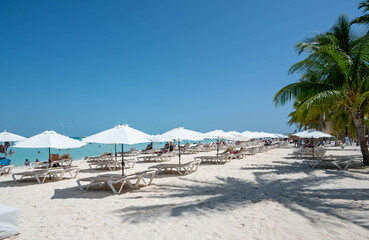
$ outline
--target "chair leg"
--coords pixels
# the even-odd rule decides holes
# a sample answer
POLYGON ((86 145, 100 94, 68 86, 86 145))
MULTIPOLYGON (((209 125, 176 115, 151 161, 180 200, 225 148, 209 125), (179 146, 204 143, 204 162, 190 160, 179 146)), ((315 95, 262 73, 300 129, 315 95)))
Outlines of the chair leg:
POLYGON ((353 160, 353 159, 351 156, 350 159, 346 165, 344 169, 345 170, 349 169, 348 168, 351 164, 353 160))
POLYGON ((151 184, 153 180, 156 175, 156 173, 152 173, 154 174, 151 174, 151 176, 150 180, 147 185, 151 185, 151 184))
POLYGON ((341 165, 340 167, 337 161, 335 161, 331 163, 336 166, 339 170, 343 170, 341 167, 341 165))
POLYGON ((318 165, 321 163, 322 159, 319 159, 311 168, 313 169, 318 165))
POLYGON ((79 178, 77 181, 76 180, 78 186, 81 191, 87 191, 90 186, 91 182, 92 184, 93 180, 90 182, 90 184, 88 184, 86 188, 83 188, 83 187, 80 182, 81 182, 79 178))
MULTIPOLYGON (((114 187, 111 180, 110 180, 107 182, 109 186, 115 195, 116 194, 118 193, 114 187)), ((121 191, 124 185, 124 180, 120 188, 119 193, 121 191)))
POLYGON ((16 182, 17 182, 16 177, 15 179, 15 174, 12 174, 13 181, 16 182))
POLYGON ((35 174, 37 175, 34 176, 38 183, 40 184, 44 182, 46 177, 46 175, 41 183, 39 176, 40 175, 35 174))

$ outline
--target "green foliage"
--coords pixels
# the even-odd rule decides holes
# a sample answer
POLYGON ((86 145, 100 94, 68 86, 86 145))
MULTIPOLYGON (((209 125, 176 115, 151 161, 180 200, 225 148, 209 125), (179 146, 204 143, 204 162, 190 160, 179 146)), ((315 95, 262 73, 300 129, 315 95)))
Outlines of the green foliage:
MULTIPOLYGON (((358 135, 365 165, 369 165, 369 153, 365 135, 364 124, 369 121, 365 118, 369 113, 369 30, 365 35, 357 33, 353 27, 353 23, 369 23, 369 15, 365 15, 358 18, 351 22, 343 13, 328 32, 313 35, 306 38, 295 46, 297 53, 306 55, 305 59, 294 64, 289 70, 289 74, 297 74, 301 76, 297 82, 288 85, 279 90, 274 97, 274 101, 276 105, 283 105, 290 101, 294 101, 294 111, 289 114, 290 119, 289 124, 296 124, 300 129, 304 127, 316 127, 321 121, 330 122, 332 126, 334 133, 338 133, 344 130, 350 132, 351 136, 358 135)), ((363 8, 365 13, 369 11, 369 0, 360 3, 359 8, 363 8)))
POLYGON ((365 13, 364 15, 359 17, 355 19, 352 23, 363 24, 368 24, 369 22, 369 14, 366 13, 369 12, 369 0, 365 0, 367 1, 362 1, 359 5, 359 9, 363 9, 364 13, 365 13))
POLYGON ((340 15, 336 23, 328 32, 320 34, 316 34, 307 38, 295 46, 298 54, 306 53, 307 57, 301 61, 294 64, 289 71, 290 74, 298 74, 302 77, 296 82, 288 85, 279 90, 274 97, 274 101, 276 105, 283 105, 290 101, 295 101, 294 107, 295 111, 290 114, 290 124, 296 123, 300 123, 300 127, 311 125, 316 125, 317 120, 323 115, 325 121, 337 121, 337 123, 333 123, 334 130, 342 129, 343 124, 349 125, 352 121, 351 116, 358 108, 367 113, 369 109, 369 70, 368 66, 369 52, 369 35, 359 35, 353 29, 348 18, 344 15, 340 15))

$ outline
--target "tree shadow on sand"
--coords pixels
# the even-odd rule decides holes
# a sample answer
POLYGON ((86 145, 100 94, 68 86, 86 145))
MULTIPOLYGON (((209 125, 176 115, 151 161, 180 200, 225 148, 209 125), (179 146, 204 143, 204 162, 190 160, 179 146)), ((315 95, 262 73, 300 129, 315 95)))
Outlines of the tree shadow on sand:
MULTIPOLYGON (((127 206, 116 212, 121 215, 124 221, 136 222, 145 221, 150 218, 155 218, 163 215, 174 216, 180 216, 184 214, 200 214, 206 211, 227 211, 264 201, 274 201, 314 222, 316 215, 321 213, 354 223, 359 226, 369 229, 369 219, 363 217, 362 211, 368 211, 369 207, 359 201, 369 199, 369 188, 349 188, 343 189, 337 188, 323 189, 326 182, 333 183, 338 180, 348 178, 359 178, 349 173, 330 169, 324 176, 318 176, 311 170, 304 167, 299 163, 286 163, 280 165, 249 165, 241 170, 253 170, 255 179, 251 181, 243 180, 231 177, 222 178, 218 177, 211 182, 194 180, 190 178, 183 179, 183 184, 161 185, 165 190, 165 194, 157 189, 152 189, 145 196, 147 203, 165 198, 169 204, 146 204, 142 206, 127 206), (295 179, 288 176, 292 173, 304 173, 306 174, 295 179), (286 177, 281 176, 277 179, 273 178, 273 174, 286 175, 286 177)), ((369 180, 369 177, 362 176, 358 179, 369 180)))

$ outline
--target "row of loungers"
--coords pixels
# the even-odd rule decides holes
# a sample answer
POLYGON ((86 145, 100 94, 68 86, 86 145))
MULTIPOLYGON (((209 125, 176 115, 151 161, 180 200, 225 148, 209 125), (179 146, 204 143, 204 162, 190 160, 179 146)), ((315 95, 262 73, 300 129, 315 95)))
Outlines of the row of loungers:
POLYGON ((191 173, 197 171, 199 164, 200 166, 201 160, 195 159, 196 160, 183 164, 160 164, 149 167, 149 169, 157 169, 158 173, 177 173, 181 175, 186 175, 191 173))
POLYGON ((194 158, 198 160, 199 160, 203 163, 205 163, 224 164, 229 162, 233 159, 242 159, 248 155, 253 155, 260 151, 259 149, 264 149, 264 145, 259 147, 241 148, 239 152, 235 153, 221 153, 217 155, 219 156, 199 156, 194 158))
POLYGON ((157 155, 149 155, 138 157, 137 158, 138 161, 143 162, 163 162, 170 161, 173 156, 174 158, 174 154, 171 152, 167 152, 169 153, 165 153, 157 155))
POLYGON ((71 178, 76 178, 80 170, 80 168, 75 166, 70 166, 72 167, 61 168, 63 167, 52 168, 41 170, 30 171, 15 173, 11 174, 14 181, 15 182, 22 180, 25 178, 31 178, 36 179, 36 181, 40 184, 44 183, 48 176, 54 180, 59 180, 64 179, 65 175, 65 174, 69 174, 71 178), (16 179, 18 178, 15 176, 20 176, 20 178, 16 179))
POLYGON ((122 176, 116 175, 101 175, 94 177, 90 177, 79 179, 77 180, 77 184, 81 191, 87 191, 91 187, 96 185, 99 186, 107 186, 111 189, 114 194, 119 194, 124 188, 126 186, 131 189, 138 189, 142 184, 146 186, 150 185, 157 174, 166 173, 173 173, 182 175, 186 175, 196 171, 201 161, 197 160, 182 164, 160 164, 153 166, 149 167, 149 169, 141 172, 138 172, 122 176), (88 184, 84 186, 80 182, 88 182, 88 184))
MULTIPOLYGON (((103 159, 102 159, 92 162, 89 163, 89 168, 92 169, 107 169, 111 171, 114 171, 122 168, 122 164, 121 160, 103 159)), ((124 159, 124 168, 126 169, 133 168, 135 164, 135 161, 132 159, 124 159)))
MULTIPOLYGON (((124 176, 116 175, 102 175, 94 177, 83 178, 77 180, 77 184, 81 191, 85 191, 95 185, 105 185, 109 187, 114 194, 119 194, 125 187, 132 189, 137 189, 142 185, 146 186, 151 184, 156 175, 164 173, 173 174, 186 175, 196 171, 201 163, 213 162, 218 164, 228 162, 234 158, 239 159, 250 153, 250 151, 246 151, 236 154, 220 154, 220 157, 208 156, 196 157, 194 161, 182 164, 159 164, 152 166, 147 170, 130 174, 124 176), (87 186, 82 186, 81 182, 88 182, 87 186)), ((55 180, 60 180, 65 178, 65 174, 69 174, 71 178, 76 178, 80 170, 79 167, 72 166, 69 163, 62 167, 48 168, 47 164, 36 166, 45 168, 46 169, 18 173, 14 173, 12 176, 14 181, 19 181, 25 178, 34 178, 39 184, 43 183, 49 177, 55 180), (20 175, 20 178, 15 178, 20 175)), ((106 156, 101 156, 98 158, 89 158, 88 160, 90 168, 103 168, 111 170, 115 170, 122 167, 121 165, 121 161, 112 160, 111 154, 106 156)), ((128 168, 133 167, 134 163, 133 159, 125 159, 125 164, 128 168)), ((170 158, 174 155, 168 154, 163 154, 159 156, 151 156, 156 157, 170 158)), ((140 161, 157 161, 159 160, 149 157, 151 158, 141 158, 140 161)))

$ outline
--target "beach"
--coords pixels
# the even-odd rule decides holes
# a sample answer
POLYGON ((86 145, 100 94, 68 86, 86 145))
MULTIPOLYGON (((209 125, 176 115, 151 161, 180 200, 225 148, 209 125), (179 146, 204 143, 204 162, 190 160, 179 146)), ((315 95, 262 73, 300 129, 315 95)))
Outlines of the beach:
MULTIPOLYGON (((310 169, 292 155, 294 148, 290 145, 274 149, 222 165, 201 165, 197 171, 186 176, 170 175, 157 175, 152 185, 135 190, 128 190, 116 196, 111 191, 98 189, 83 192, 78 189, 75 179, 66 180, 37 184, 36 181, 13 182, 11 176, 0 176, 0 203, 19 208, 20 226, 20 234, 9 239, 18 239, 144 239, 369 239, 369 169, 359 167, 360 152, 359 147, 327 147, 327 156, 354 156, 356 160, 348 171, 342 171, 332 168, 310 169)), ((72 162, 82 168, 76 179, 112 172, 97 170, 89 170, 86 160, 72 162)), ((143 170, 156 163, 137 163, 133 169, 127 169, 126 173, 143 170)), ((182 161, 187 162, 200 155, 215 155, 216 151, 182 156, 182 161)), ((26 167, 17 167, 14 172, 25 171, 26 167)), ((179 158, 175 157, 169 162, 177 163, 179 158)))

